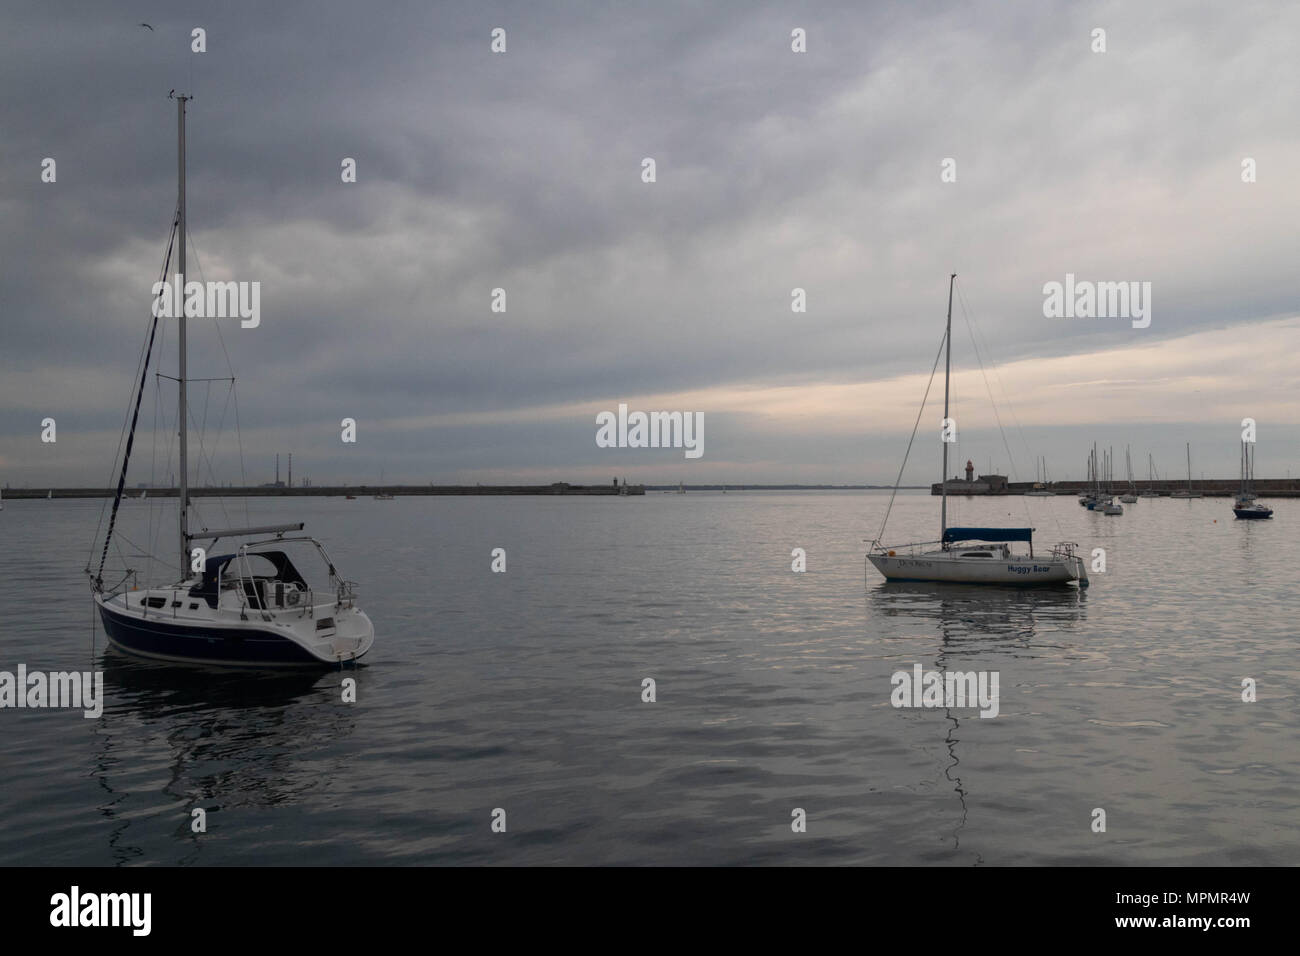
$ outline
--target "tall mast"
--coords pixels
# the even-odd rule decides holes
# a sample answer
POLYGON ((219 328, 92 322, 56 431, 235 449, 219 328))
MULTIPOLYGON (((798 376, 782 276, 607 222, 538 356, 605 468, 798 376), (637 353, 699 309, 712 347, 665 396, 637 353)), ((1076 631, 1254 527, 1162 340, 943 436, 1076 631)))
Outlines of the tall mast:
POLYGON ((1186 445, 1188 476, 1188 488, 1189 494, 1192 490, 1192 482, 1190 462, 1190 444, 1189 441, 1186 445))
POLYGON ((951 327, 953 292, 956 274, 951 274, 945 338, 946 353, 945 366, 944 441, 943 441, 941 485, 941 530, 940 539, 941 545, 947 528, 946 521, 946 485, 948 466, 948 453, 947 428, 949 417, 949 390, 951 359, 951 327))
MULTIPOLYGON (((186 380, 187 369, 186 320, 184 312, 184 287, 182 286, 180 297, 182 305, 179 311, 179 357, 178 378, 179 408, 178 412, 179 428, 179 530, 181 558, 181 579, 187 578, 189 565, 188 503, 187 436, 188 430, 186 380)), ((186 270, 186 164, 185 109, 188 96, 177 96, 178 114, 178 198, 179 218, 178 281, 183 283, 186 270)))

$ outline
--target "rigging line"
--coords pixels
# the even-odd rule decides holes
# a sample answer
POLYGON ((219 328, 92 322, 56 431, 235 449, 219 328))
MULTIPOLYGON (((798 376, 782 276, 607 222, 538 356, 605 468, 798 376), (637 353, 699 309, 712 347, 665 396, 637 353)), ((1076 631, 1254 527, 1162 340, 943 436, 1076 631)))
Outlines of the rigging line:
MULTIPOLYGON (((132 416, 130 429, 122 458, 122 467, 114 500, 99 566, 94 583, 96 587, 102 587, 102 573, 116 522, 128 469, 130 456, 133 447, 140 407, 147 381, 147 369, 158 327, 158 317, 154 314, 149 337, 132 416)), ((169 243, 163 269, 164 276, 169 265, 176 231, 174 229, 172 239, 169 243)))
MULTIPOLYGON (((179 216, 179 201, 177 201, 169 231, 169 237, 162 269, 162 279, 165 280, 171 252, 175 239, 179 216)), ((87 571, 93 558, 95 543, 103 526, 105 510, 107 506, 107 499, 102 499, 95 533, 91 543, 87 564, 87 571)), ((119 441, 110 470, 110 477, 117 469, 117 465, 122 453, 123 442, 127 429, 128 416, 124 416, 122 427, 119 436, 119 441)), ((141 362, 145 362, 145 345, 142 341, 136 370, 141 370, 141 362)), ((130 406, 130 395, 135 393, 134 386, 128 396, 128 410, 130 406)), ((132 375, 133 383, 136 377, 132 375)))
MULTIPOLYGON (((994 398, 983 359, 975 339, 974 326, 965 305, 962 299, 962 312, 981 372, 995 417, 1004 448, 1008 457, 1011 476, 1018 481, 1018 474, 1014 457, 1010 451, 1009 446, 997 404, 994 398)), ((1032 517, 1029 513, 1027 500, 1021 495, 1021 503, 1024 510, 1027 523, 1032 524, 1032 517)))
MULTIPOLYGON (((240 433, 237 393, 234 388, 234 380, 232 379, 231 393, 233 401, 235 420, 235 426, 237 438, 237 446, 240 462, 241 486, 247 488, 247 482, 242 447, 242 442, 239 437, 240 433)), ((248 495, 243 495, 243 503, 246 523, 251 524, 248 505, 248 495)))
MULTIPOLYGON (((1011 475, 1019 481, 1017 467, 1009 446, 993 396, 975 338, 977 333, 983 338, 982 332, 971 318, 963 295, 958 288, 958 297, 977 358, 981 366, 981 372, 984 379, 1010 465, 1011 475)), ((997 364, 993 360, 991 349, 985 339, 985 349, 1010 413, 1026 453, 1030 455, 1030 449, 1014 407, 1002 381, 997 364)), ((1028 524, 1032 524, 1033 520, 1027 499, 1022 495, 1021 502, 1028 524)), ((1051 515, 1060 535, 1064 538, 1064 532, 1056 509, 1051 509, 1051 515)))
MULTIPOLYGON (((222 350, 230 377, 232 393, 234 397, 236 417, 236 441, 240 457, 241 485, 247 487, 247 479, 244 467, 242 444, 242 435, 238 425, 237 394, 234 389, 236 379, 231 359, 221 329, 220 323, 214 321, 212 325, 222 350)), ((187 222, 187 234, 201 280, 207 282, 197 244, 195 244, 187 222)), ((246 524, 251 524, 251 518, 249 513, 248 496, 243 495, 243 503, 246 524)), ((229 517, 225 507, 224 497, 218 496, 223 515, 229 517)))
MULTIPOLYGON (((883 540, 884 531, 897 493, 916 434, 928 400, 928 396, 936 374, 939 360, 942 355, 945 342, 947 338, 946 330, 941 340, 923 398, 899 473, 886 508, 878 534, 876 539, 877 543, 883 540)), ((942 476, 945 482, 946 476, 942 476)))
MULTIPOLYGON (((960 297, 963 313, 967 315, 968 324, 983 343, 984 351, 988 359, 1010 413, 1027 456, 1034 458, 1025 435, 1014 406, 1000 374, 1000 368, 993 356, 992 350, 977 323, 970 319, 964 297, 960 297)), ((1015 462, 1011 461, 1012 467, 1015 468, 1015 462)), ((961 296, 960 288, 957 293, 961 296)))
MULTIPOLYGON (((205 449, 203 436, 206 432, 206 410, 207 402, 205 401, 204 423, 198 437, 198 446, 199 472, 202 473, 202 464, 206 461, 209 478, 213 484, 217 484, 213 463, 213 455, 205 449)), ((224 496, 216 495, 219 510, 229 523, 229 513, 225 505, 224 496)), ((198 514, 198 504, 191 505, 198 514)), ((209 391, 210 393, 211 382, 209 382, 209 391)))
MULTIPOLYGON (((206 285, 206 280, 197 246, 187 225, 187 235, 189 239, 189 251, 193 253, 195 264, 199 271, 200 278, 206 285)), ((225 360, 232 379, 234 378, 233 366, 218 322, 214 321, 212 325, 215 331, 222 349, 225 360)))

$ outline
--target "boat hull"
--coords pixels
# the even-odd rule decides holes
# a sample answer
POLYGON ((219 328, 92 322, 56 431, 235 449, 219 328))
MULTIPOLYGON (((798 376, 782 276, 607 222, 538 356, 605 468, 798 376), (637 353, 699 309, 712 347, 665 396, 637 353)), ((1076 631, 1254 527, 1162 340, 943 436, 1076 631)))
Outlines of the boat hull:
POLYGON ((1066 584, 1077 580, 1086 585, 1087 581, 1081 559, 1034 559, 1017 557, 1010 559, 964 559, 937 554, 905 555, 867 554, 868 560, 888 581, 934 582, 1010 586, 1041 586, 1066 584))
POLYGON ((1270 509, 1233 508, 1234 514, 1238 519, 1247 520, 1259 520, 1272 518, 1274 512, 1270 509))
POLYGON ((96 601, 108 640, 113 646, 132 655, 166 661, 226 666, 277 667, 330 666, 362 656, 373 642, 373 629, 361 613, 367 632, 349 657, 326 657, 318 650, 314 652, 285 633, 249 622, 246 626, 223 626, 218 623, 171 621, 155 616, 143 616, 114 608, 102 601, 96 601))

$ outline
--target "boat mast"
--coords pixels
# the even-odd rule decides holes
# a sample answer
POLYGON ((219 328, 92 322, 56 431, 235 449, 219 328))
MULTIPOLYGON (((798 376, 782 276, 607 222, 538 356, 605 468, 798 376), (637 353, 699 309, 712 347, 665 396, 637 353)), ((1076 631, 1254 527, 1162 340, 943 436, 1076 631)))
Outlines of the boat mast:
POLYGON ((941 529, 940 540, 941 546, 946 532, 946 486, 948 466, 948 450, 947 429, 949 418, 949 390, 951 359, 951 329, 953 290, 956 274, 951 274, 945 338, 946 355, 945 370, 944 435, 942 457, 941 492, 941 529))
POLYGON ((1186 445, 1188 476, 1188 492, 1192 493, 1192 478, 1190 464, 1190 444, 1189 441, 1186 445))
MULTIPOLYGON (((179 421, 179 529, 181 560, 181 580, 186 579, 189 565, 187 456, 187 404, 186 381, 187 368, 186 323, 184 305, 184 286, 179 292, 182 306, 178 311, 179 335, 178 391, 179 395, 178 417, 179 421)), ((178 114, 178 201, 179 217, 178 280, 183 282, 186 269, 186 167, 185 108, 188 96, 177 96, 178 114)))

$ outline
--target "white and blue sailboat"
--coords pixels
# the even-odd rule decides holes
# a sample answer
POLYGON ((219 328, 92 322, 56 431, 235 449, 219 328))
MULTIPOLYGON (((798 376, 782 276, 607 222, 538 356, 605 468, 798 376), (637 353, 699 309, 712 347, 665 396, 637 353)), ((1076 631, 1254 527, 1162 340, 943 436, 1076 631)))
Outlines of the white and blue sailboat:
MULTIPOLYGON (((356 585, 342 579, 320 541, 300 533, 303 523, 192 532, 189 525, 188 419, 186 397, 186 317, 177 315, 179 342, 179 440, 178 445, 179 567, 177 576, 160 585, 141 585, 130 568, 114 586, 106 586, 102 575, 123 493, 151 353, 160 318, 154 312, 115 497, 97 572, 87 566, 94 602, 110 642, 119 649, 140 656, 178 662, 236 666, 335 665, 361 658, 374 644, 374 628, 355 600, 356 585), (200 560, 222 538, 246 539, 241 545, 200 560), (319 564, 305 576, 293 559, 304 562, 303 555, 319 564), (191 548, 202 541, 207 549, 191 548)), ((184 276, 186 265, 185 120, 187 95, 178 99, 178 199, 172 237, 177 249, 177 273, 184 276)), ((163 276, 172 256, 170 243, 163 276)))
MULTIPOLYGON (((889 546, 881 544, 878 536, 866 558, 888 581, 938 582, 1014 586, 1063 584, 1077 580, 1082 587, 1088 585, 1086 568, 1073 543, 1058 543, 1047 556, 1034 555, 1032 540, 1033 528, 949 527, 947 523, 948 441, 942 443, 940 537, 938 541, 889 546), (1028 544, 1027 553, 1011 550, 1012 543, 1028 544)), ((949 419, 952 307, 955 277, 954 273, 950 278, 946 331, 944 421, 949 419)))

